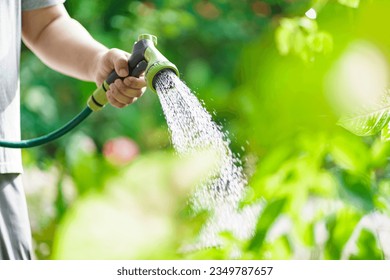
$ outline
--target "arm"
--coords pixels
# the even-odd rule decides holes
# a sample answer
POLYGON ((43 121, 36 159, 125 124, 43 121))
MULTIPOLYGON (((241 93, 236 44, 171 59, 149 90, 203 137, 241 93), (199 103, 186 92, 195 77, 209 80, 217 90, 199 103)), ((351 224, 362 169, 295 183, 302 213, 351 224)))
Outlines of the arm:
MULTIPOLYGON (((128 68, 127 61, 129 54, 123 51, 116 49, 109 50, 104 46, 93 39, 89 33, 76 21, 69 16, 63 5, 56 5, 50 7, 28 11, 24 11, 22 15, 22 34, 25 44, 47 65, 57 71, 76 78, 89 81, 94 81, 98 86, 102 83, 113 69, 122 77, 128 76, 128 68)), ((107 96, 111 104, 117 107, 123 107, 135 101, 137 97, 142 95, 145 84, 145 80, 142 78, 127 77, 124 81, 118 80, 110 86, 107 96)))

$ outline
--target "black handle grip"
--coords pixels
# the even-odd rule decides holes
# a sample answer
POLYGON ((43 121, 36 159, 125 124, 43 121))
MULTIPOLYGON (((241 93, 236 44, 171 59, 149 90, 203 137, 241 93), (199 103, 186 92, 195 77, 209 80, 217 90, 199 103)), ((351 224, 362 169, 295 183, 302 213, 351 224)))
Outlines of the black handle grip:
MULTIPOLYGON (((150 40, 142 39, 134 44, 133 48, 132 53, 128 61, 129 75, 129 76, 138 77, 146 70, 148 64, 147 63, 144 56, 145 50, 149 47, 150 47, 154 45, 152 41, 150 40)), ((113 83, 116 79, 122 79, 122 80, 127 77, 121 77, 114 71, 112 71, 105 81, 109 84, 113 83)))
POLYGON ((139 63, 138 63, 131 73, 131 76, 139 78, 138 77, 146 70, 148 63, 144 60, 143 60, 139 63))
MULTIPOLYGON (((137 64, 132 70, 130 67, 130 65, 129 64, 130 75, 126 76, 128 77, 129 76, 137 77, 138 78, 145 70, 147 66, 147 62, 144 60, 143 60, 137 64)), ((110 74, 106 80, 107 83, 110 84, 114 82, 115 80, 120 79, 122 80, 126 78, 127 77, 120 77, 115 71, 114 69, 110 74)))
POLYGON ((114 82, 115 80, 120 79, 124 79, 118 75, 114 69, 109 75, 106 80, 107 83, 110 84, 114 82))

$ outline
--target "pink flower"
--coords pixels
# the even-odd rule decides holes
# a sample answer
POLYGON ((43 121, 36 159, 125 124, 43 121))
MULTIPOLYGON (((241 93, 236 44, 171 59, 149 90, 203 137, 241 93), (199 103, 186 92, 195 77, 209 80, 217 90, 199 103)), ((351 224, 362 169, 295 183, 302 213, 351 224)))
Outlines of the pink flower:
POLYGON ((119 137, 107 141, 103 147, 103 154, 108 161, 115 165, 119 165, 120 166, 125 165, 132 161, 139 153, 139 149, 137 144, 129 138, 125 137, 119 137))

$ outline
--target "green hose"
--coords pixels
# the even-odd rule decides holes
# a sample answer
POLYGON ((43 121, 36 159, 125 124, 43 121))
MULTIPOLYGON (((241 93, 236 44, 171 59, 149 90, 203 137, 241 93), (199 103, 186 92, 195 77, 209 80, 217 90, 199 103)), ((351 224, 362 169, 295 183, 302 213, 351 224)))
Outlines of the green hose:
POLYGON ((0 146, 10 148, 29 148, 41 145, 47 143, 56 139, 62 136, 74 128, 90 115, 93 111, 87 106, 79 114, 66 124, 62 127, 46 135, 39 137, 27 140, 17 141, 18 142, 6 141, 0 140, 0 146))

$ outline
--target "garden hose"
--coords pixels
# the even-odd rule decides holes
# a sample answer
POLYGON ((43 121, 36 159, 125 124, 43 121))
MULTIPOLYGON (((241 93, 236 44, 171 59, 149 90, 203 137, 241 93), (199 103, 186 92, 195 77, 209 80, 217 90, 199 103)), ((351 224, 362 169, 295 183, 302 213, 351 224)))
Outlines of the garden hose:
MULTIPOLYGON (((148 88, 155 92, 155 77, 163 70, 172 70, 178 77, 179 75, 178 69, 159 52, 156 47, 157 43, 157 39, 155 36, 147 34, 143 34, 138 37, 138 41, 134 44, 132 52, 128 62, 129 70, 129 76, 138 77, 144 72, 148 88)), ((117 79, 124 79, 124 77, 120 77, 114 70, 111 73, 101 86, 94 91, 88 100, 87 105, 79 114, 62 127, 46 135, 28 140, 16 141, 12 141, 0 140, 0 147, 13 148, 29 148, 45 144, 59 138, 74 128, 88 117, 93 112, 101 110, 108 102, 106 95, 106 91, 109 90, 110 85, 117 79)))

